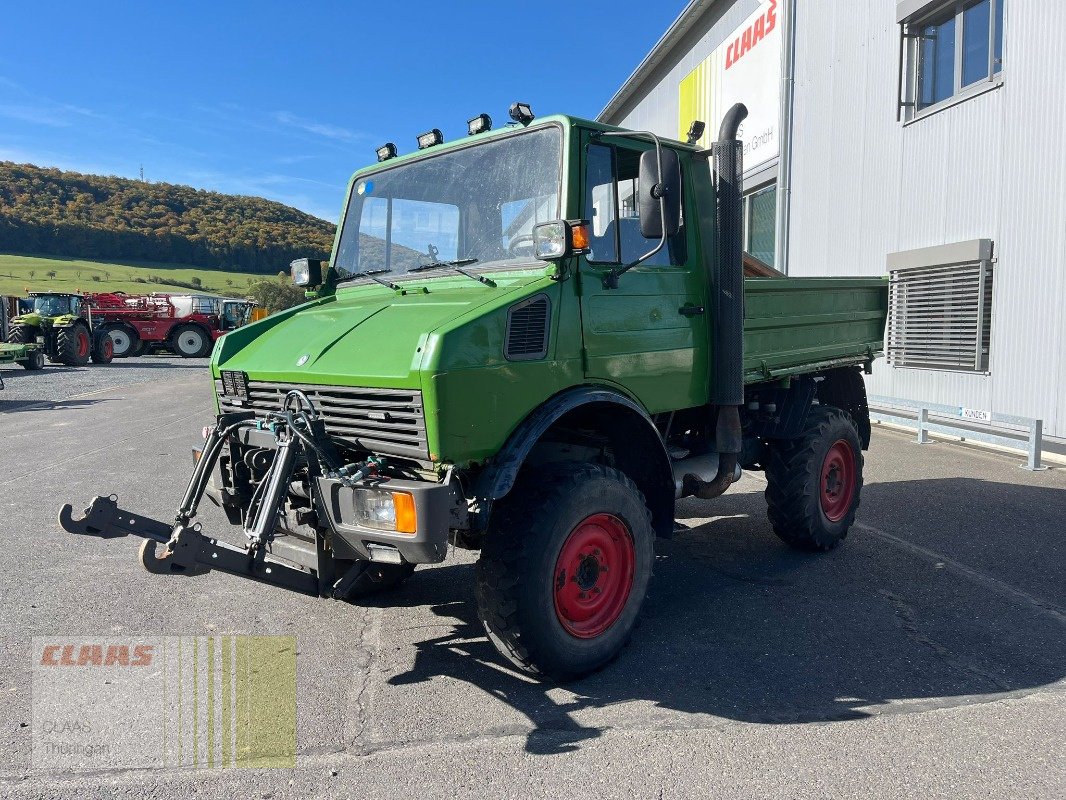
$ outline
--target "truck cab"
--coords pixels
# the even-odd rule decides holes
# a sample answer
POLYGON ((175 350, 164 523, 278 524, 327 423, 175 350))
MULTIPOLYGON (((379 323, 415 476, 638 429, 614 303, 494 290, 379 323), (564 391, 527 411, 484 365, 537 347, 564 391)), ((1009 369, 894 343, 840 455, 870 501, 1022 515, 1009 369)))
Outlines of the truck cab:
MULTIPOLYGON (((493 131, 486 115, 471 121, 469 137, 445 144, 436 129, 418 138, 419 150, 399 157, 391 143, 350 180, 330 262, 293 261, 293 280, 306 289, 309 302, 231 331, 216 343, 211 360, 220 420, 191 481, 188 499, 205 490, 248 535, 250 551, 270 553, 273 572, 235 559, 229 571, 330 596, 351 597, 399 583, 419 564, 442 561, 453 547, 481 550, 477 573, 478 609, 490 639, 516 667, 532 674, 564 678, 586 674, 611 660, 629 635, 648 586, 655 538, 674 536, 674 501, 688 495, 711 501, 735 483, 743 469, 765 470, 771 526, 791 546, 823 552, 841 543, 855 518, 870 431, 862 373, 882 351, 888 287, 881 279, 743 278, 741 249, 739 107, 729 114, 713 150, 567 116, 538 118, 516 103, 510 125, 493 131)), ((188 502, 162 555, 143 555, 151 571, 220 568, 218 543, 197 544, 188 502)))

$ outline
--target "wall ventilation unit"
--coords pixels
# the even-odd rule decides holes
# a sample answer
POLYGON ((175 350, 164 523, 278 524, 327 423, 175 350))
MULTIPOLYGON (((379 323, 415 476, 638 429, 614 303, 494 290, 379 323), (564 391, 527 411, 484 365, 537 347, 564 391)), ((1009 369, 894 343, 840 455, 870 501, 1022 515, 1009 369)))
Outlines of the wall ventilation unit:
POLYGON ((991 240, 975 240, 970 242, 891 254, 889 258, 890 285, 889 314, 886 345, 888 361, 893 366, 988 373, 992 317, 993 273, 992 246, 991 240))

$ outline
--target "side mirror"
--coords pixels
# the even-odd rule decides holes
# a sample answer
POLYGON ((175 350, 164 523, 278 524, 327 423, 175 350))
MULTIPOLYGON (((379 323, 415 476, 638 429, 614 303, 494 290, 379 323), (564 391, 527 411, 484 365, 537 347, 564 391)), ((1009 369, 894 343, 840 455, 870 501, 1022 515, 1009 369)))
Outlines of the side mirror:
POLYGON ((676 151, 663 147, 646 151, 641 154, 639 166, 639 190, 638 211, 642 236, 648 239, 660 239, 675 235, 680 228, 681 206, 681 177, 679 160, 676 151), (662 174, 659 170, 659 153, 661 153, 662 174))
POLYGON ((589 251, 589 232, 588 223, 583 220, 556 220, 537 225, 532 229, 534 257, 541 260, 552 261, 589 251))
POLYGON ((290 263, 290 273, 294 284, 299 287, 316 287, 322 284, 322 260, 302 258, 294 260, 290 263))

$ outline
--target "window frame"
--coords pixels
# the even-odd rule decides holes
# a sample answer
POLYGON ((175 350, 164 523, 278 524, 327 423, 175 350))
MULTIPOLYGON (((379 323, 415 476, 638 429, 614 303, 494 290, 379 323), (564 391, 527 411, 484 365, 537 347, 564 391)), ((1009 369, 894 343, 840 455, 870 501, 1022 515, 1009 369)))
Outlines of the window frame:
MULTIPOLYGON (((584 257, 589 265, 597 267, 622 265, 629 262, 623 253, 621 234, 622 207, 619 186, 621 182, 618 175, 619 169, 618 150, 623 149, 637 153, 644 153, 653 147, 642 147, 638 144, 620 143, 591 140, 585 143, 581 168, 582 180, 582 215, 591 221, 591 209, 587 207, 591 188, 588 182, 588 171, 591 160, 589 153, 592 147, 602 147, 610 149, 610 163, 613 207, 615 217, 614 236, 614 261, 592 259, 591 252, 584 257)), ((664 247, 670 260, 670 264, 651 264, 644 262, 637 264, 633 269, 686 269, 689 246, 686 227, 683 222, 686 216, 685 208, 686 204, 683 190, 681 201, 681 214, 682 224, 677 234, 667 237, 664 247), (678 257, 675 264, 675 250, 680 248, 682 257, 678 257)), ((681 186, 685 187, 684 168, 682 165, 682 177, 681 186)), ((637 178, 623 180, 632 180, 636 188, 637 178)), ((647 240, 653 242, 658 240, 647 240)))
POLYGON ((777 203, 778 182, 775 178, 745 191, 742 199, 743 205, 743 231, 744 251, 772 267, 777 268, 775 263, 776 259, 777 246, 776 235, 777 211, 776 207, 777 203), (774 251, 771 255, 771 259, 767 261, 754 254, 751 249, 752 219, 753 208, 752 201, 755 197, 771 191, 775 192, 774 235, 774 251))
POLYGON ((897 98, 897 120, 905 125, 1002 86, 1005 67, 1006 38, 998 30, 1002 8, 1002 29, 1007 29, 1006 0, 989 0, 988 47, 988 64, 986 76, 963 86, 963 68, 966 6, 973 4, 974 0, 946 0, 900 21, 899 74, 897 98), (919 109, 921 54, 921 29, 952 8, 955 27, 954 37, 953 90, 951 95, 919 109), (1003 43, 997 70, 996 41, 998 32, 1003 43))

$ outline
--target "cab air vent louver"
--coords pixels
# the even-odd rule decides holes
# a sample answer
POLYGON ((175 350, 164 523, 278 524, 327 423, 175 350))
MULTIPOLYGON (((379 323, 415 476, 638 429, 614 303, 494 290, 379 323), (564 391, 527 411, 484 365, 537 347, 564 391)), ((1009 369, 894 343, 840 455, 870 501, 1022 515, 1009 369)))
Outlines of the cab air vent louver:
POLYGON ((542 359, 547 355, 549 333, 550 311, 550 302, 546 295, 536 295, 511 307, 508 312, 505 356, 509 361, 542 359))

